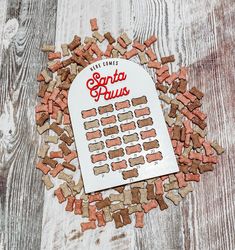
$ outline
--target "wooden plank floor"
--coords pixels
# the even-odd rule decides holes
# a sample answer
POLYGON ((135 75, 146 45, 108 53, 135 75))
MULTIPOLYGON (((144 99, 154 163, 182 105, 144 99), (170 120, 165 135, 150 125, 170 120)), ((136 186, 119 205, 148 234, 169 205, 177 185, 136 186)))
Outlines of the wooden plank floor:
POLYGON ((61 0, 57 1, 41 0, 0 0, 0 171, 0 249, 47 249, 140 249, 159 249, 168 250, 175 249, 229 250, 235 249, 235 171, 234 167, 235 143, 235 132, 234 128, 235 118, 235 60, 234 56, 235 36, 235 0, 158 0, 101 0, 97 1, 85 0, 61 0), (211 140, 217 140, 227 149, 215 171, 204 175, 201 182, 194 186, 195 190, 177 207, 171 206, 167 211, 154 210, 147 215, 144 229, 135 229, 132 224, 116 231, 112 223, 103 229, 98 229, 84 234, 80 233, 79 219, 71 214, 64 212, 63 206, 58 205, 51 192, 44 192, 40 179, 41 174, 35 170, 36 154, 41 139, 36 133, 34 118, 34 108, 37 102, 36 97, 38 86, 35 80, 37 74, 46 64, 46 57, 38 50, 44 42, 58 44, 70 41, 75 33, 83 37, 89 34, 89 21, 90 17, 97 17, 101 32, 110 31, 116 36, 124 30, 132 37, 143 41, 149 36, 155 33, 159 39, 155 49, 160 56, 174 54, 177 60, 172 69, 176 69, 181 65, 189 66, 189 83, 205 92, 203 109, 208 115, 208 135, 211 140))

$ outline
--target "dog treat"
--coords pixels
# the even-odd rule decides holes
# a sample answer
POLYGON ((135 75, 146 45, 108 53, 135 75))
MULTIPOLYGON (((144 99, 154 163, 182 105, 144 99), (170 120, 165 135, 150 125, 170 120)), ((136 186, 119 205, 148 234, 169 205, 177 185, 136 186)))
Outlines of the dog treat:
POLYGON ((124 49, 118 42, 115 46, 114 44, 114 52, 116 50, 117 51, 122 55, 124 55, 126 53, 126 49, 124 49))
POLYGON ((59 136, 62 134, 64 130, 60 127, 54 122, 50 125, 50 129, 52 130, 59 136))
POLYGON ((131 224, 131 220, 129 214, 128 208, 125 208, 120 210, 120 214, 122 218, 123 221, 123 225, 131 224))
POLYGON ((190 111, 192 112, 193 111, 201 106, 201 104, 199 100, 195 100, 195 101, 188 104, 187 107, 189 110, 190 111))
POLYGON ((132 195, 131 190, 124 190, 123 195, 124 193, 124 203, 123 201, 124 205, 131 205, 132 203, 132 195))
POLYGON ((127 168, 127 164, 126 160, 121 160, 123 161, 116 162, 112 162, 111 165, 113 171, 114 171, 127 168))
POLYGON ((135 40, 132 45, 132 47, 138 49, 143 52, 145 50, 146 46, 147 45, 142 44, 135 40))
POLYGON ((56 158, 63 158, 63 153, 60 151, 51 151, 50 153, 50 157, 51 159, 56 158))
POLYGON ((153 140, 155 141, 145 142, 143 143, 143 147, 145 151, 156 148, 160 147, 159 146, 158 140, 153 140))
POLYGON ((137 55, 138 55, 138 53, 137 49, 133 48, 131 50, 125 53, 125 58, 128 59, 129 59, 137 55))
POLYGON ((84 218, 88 218, 89 216, 89 203, 83 201, 85 200, 83 198, 82 207, 82 217, 84 218))
POLYGON ((48 190, 54 187, 54 185, 51 180, 49 176, 47 175, 43 175, 42 178, 42 180, 44 184, 45 185, 47 190, 48 190))
POLYGON ((90 153, 91 152, 92 152, 104 149, 104 143, 102 141, 95 143, 91 143, 88 145, 90 153))
POLYGON ((156 55, 151 48, 150 48, 145 51, 145 52, 151 61, 153 61, 157 60, 157 56, 156 55))
POLYGON ((72 51, 81 44, 81 38, 76 35, 75 35, 71 43, 68 44, 68 47, 70 51, 72 51))
POLYGON ((197 117, 193 117, 191 121, 195 124, 199 126, 199 129, 200 127, 203 131, 207 126, 207 124, 205 122, 201 120, 197 117))
POLYGON ((156 133, 155 129, 150 129, 152 130, 142 131, 140 132, 141 138, 142 140, 153 137, 156 137, 156 133))
POLYGON ((106 224, 106 222, 104 216, 104 212, 102 211, 97 211, 95 215, 97 219, 98 223, 98 225, 99 227, 107 225, 106 224))
POLYGON ((159 178, 153 183, 155 183, 156 195, 163 195, 164 191, 163 188, 163 184, 161 178, 159 178))
POLYGON ((141 96, 143 97, 136 98, 132 98, 132 100, 131 101, 133 106, 141 105, 142 104, 146 104, 147 103, 147 99, 146 96, 141 96))
POLYGON ((126 120, 134 118, 133 117, 133 115, 131 111, 128 112, 124 113, 122 113, 118 114, 118 118, 119 122, 125 121, 126 120))
POLYGON ((122 48, 126 49, 127 47, 126 43, 124 41, 121 37, 118 37, 117 41, 122 48))
POLYGON ((135 115, 135 117, 139 118, 140 117, 146 115, 150 115, 150 111, 148 107, 140 109, 137 109, 134 111, 135 115))
POLYGON ((161 59, 162 64, 171 63, 169 62, 174 62, 175 60, 175 59, 174 55, 169 55, 171 56, 163 57, 161 59))
POLYGON ((132 197, 132 201, 131 199, 132 204, 135 204, 138 203, 136 204, 140 203, 140 195, 139 188, 132 188, 131 191, 132 197))
POLYGON ((139 173, 138 175, 138 171, 135 167, 134 169, 127 171, 123 171, 122 173, 124 181, 125 180, 129 178, 138 177, 139 173))
POLYGON ((45 131, 49 130, 50 126, 49 122, 45 122, 42 126, 37 126, 37 130, 40 135, 44 133, 45 131))
POLYGON ((141 204, 134 204, 136 205, 128 206, 129 214, 136 213, 137 212, 141 212, 143 210, 141 204))
POLYGON ((89 205, 88 209, 89 217, 90 222, 91 221, 95 221, 96 219, 96 206, 94 205, 89 205))
POLYGON ((109 158, 112 159, 124 156, 124 152, 123 148, 121 148, 117 149, 108 151, 109 158))
POLYGON ((45 122, 45 121, 49 119, 49 114, 44 112, 40 114, 40 117, 36 120, 36 124, 41 127, 45 122))
POLYGON ((156 200, 152 200, 146 204, 142 204, 142 207, 145 213, 147 213, 154 208, 156 208, 158 204, 156 200))
POLYGON ((220 155, 226 150, 224 148, 219 145, 216 141, 215 141, 211 143, 211 147, 215 150, 218 155, 220 155))
POLYGON ((116 40, 113 38, 110 32, 108 32, 104 34, 104 36, 108 41, 111 46, 114 42, 115 43, 116 40))
POLYGON ((140 128, 153 125, 153 121, 151 117, 149 118, 148 118, 140 120, 137 121, 138 127, 140 128))
POLYGON ((130 103, 129 100, 125 100, 127 101, 117 102, 115 104, 115 109, 118 111, 122 109, 129 108, 130 107, 130 103))
POLYGON ((178 205, 181 201, 182 200, 181 196, 177 195, 179 194, 174 193, 174 191, 171 191, 167 192, 167 193, 165 197, 172 201, 174 204, 174 205, 178 205))
POLYGON ((158 82, 161 84, 165 81, 170 77, 170 75, 168 71, 164 72, 161 76, 157 77, 158 82))
POLYGON ((116 116, 112 115, 113 116, 105 117, 101 118, 101 123, 103 126, 111 124, 116 123, 116 116))
POLYGON ((124 206, 123 202, 118 202, 120 203, 112 204, 111 203, 110 208, 111 212, 116 212, 114 211, 120 210, 124 208, 124 206))
POLYGON ((111 202, 109 198, 105 198, 104 200, 96 202, 95 204, 97 209, 99 210, 104 208, 108 206, 110 206, 111 202))
POLYGON ((68 163, 70 163, 73 159, 77 158, 77 153, 75 149, 74 151, 70 151, 72 152, 66 156, 64 156, 64 160, 68 163))
POLYGON ((114 127, 104 128, 103 131, 104 135, 107 136, 115 134, 118 134, 119 132, 118 126, 112 126, 114 127))
POLYGON ((71 150, 70 150, 65 142, 61 142, 63 143, 59 144, 59 147, 62 151, 65 156, 69 155, 71 152, 71 150))
POLYGON ((55 160, 51 159, 47 156, 43 159, 42 163, 48 165, 53 168, 55 168, 58 162, 55 160))
POLYGON ((98 115, 97 114, 96 110, 94 107, 93 109, 87 110, 82 111, 82 115, 83 119, 84 119, 98 115))
POLYGON ((202 174, 209 171, 213 171, 214 169, 214 165, 213 167, 212 163, 209 163, 201 165, 198 167, 200 174, 202 174))
POLYGON ((146 203, 148 202, 147 197, 147 189, 141 189, 143 188, 139 189, 140 195, 140 202, 141 204, 146 203))
POLYGON ((155 198, 154 189, 154 185, 152 184, 147 184, 146 188, 147 190, 147 199, 150 200, 155 198))
POLYGON ((167 93, 168 87, 163 85, 164 84, 162 84, 158 82, 156 84, 156 89, 159 90, 164 93, 167 93))
POLYGON ((156 152, 158 153, 148 154, 147 153, 146 157, 148 163, 155 161, 160 160, 162 159, 162 155, 161 152, 156 152))
POLYGON ((58 175, 58 179, 60 179, 66 181, 68 183, 70 183, 72 180, 72 176, 67 174, 63 172, 60 172, 58 175))
POLYGON ((91 159, 92 163, 96 163, 96 162, 108 160, 107 159, 106 153, 103 152, 103 153, 92 155, 91 154, 91 159))
POLYGON ((150 36, 146 41, 145 39, 144 45, 145 43, 146 47, 150 47, 153 43, 157 41, 157 37, 154 35, 150 36))
POLYGON ((102 137, 101 136, 101 131, 99 130, 95 130, 97 131, 88 132, 86 133, 86 137, 88 141, 102 137))
POLYGON ((128 146, 125 148, 127 156, 128 155, 135 153, 138 153, 142 151, 141 146, 140 144, 136 144, 138 145, 128 146))
POLYGON ((45 145, 41 145, 38 151, 38 157, 42 158, 46 158, 45 157, 49 149, 49 145, 47 144, 43 144, 45 145))
POLYGON ((54 52, 55 50, 55 46, 53 45, 47 44, 43 44, 43 45, 41 49, 42 52, 54 52))
POLYGON ((63 189, 59 188, 55 190, 54 193, 57 198, 59 203, 62 203, 66 200, 62 192, 62 190, 63 189))
POLYGON ((123 203, 124 199, 124 194, 122 193, 118 194, 110 194, 109 197, 110 201, 122 201, 123 203))
POLYGON ((147 63, 148 62, 145 52, 138 52, 138 55, 140 60, 140 64, 142 65, 147 63))
POLYGON ((160 63, 156 61, 149 61, 147 65, 149 69, 150 68, 159 69, 161 68, 161 63, 160 63))
POLYGON ((155 197, 159 206, 161 211, 162 211, 168 208, 168 206, 164 200, 163 197, 163 195, 156 195, 156 197, 155 197))
POLYGON ((121 219, 121 215, 120 212, 115 212, 117 213, 113 213, 112 216, 114 220, 115 224, 115 227, 118 228, 123 227, 124 224, 123 223, 121 219))
POLYGON ((67 203, 65 209, 67 211, 72 212, 74 210, 74 206, 75 198, 74 196, 69 196, 67 199, 67 203))
POLYGON ((63 162, 62 164, 64 168, 66 168, 72 171, 75 171, 76 169, 77 168, 73 165, 67 162, 63 162))
POLYGON ((51 170, 50 169, 50 173, 52 177, 55 177, 65 168, 61 165, 63 164, 57 164, 55 168, 51 170))
POLYGON ((75 199, 74 204, 74 214, 77 215, 81 215, 82 213, 82 199, 75 199))
POLYGON ((143 228, 144 226, 144 212, 142 211, 140 212, 136 212, 135 214, 136 220, 135 227, 138 228, 143 228))
POLYGON ((100 126, 99 123, 99 122, 96 118, 95 120, 86 122, 84 122, 84 127, 87 131, 89 129, 98 128, 100 126))
POLYGON ((132 158, 128 158, 130 159, 128 160, 131 167, 138 165, 141 165, 145 163, 144 157, 143 156, 139 156, 139 157, 132 158))
POLYGON ((136 129, 136 127, 135 122, 129 122, 131 123, 121 124, 120 127, 122 132, 124 132, 136 129))
POLYGON ((82 222, 81 225, 81 231, 83 232, 90 229, 95 229, 96 227, 95 221, 90 221, 88 222, 82 222))
POLYGON ((139 139, 138 134, 137 133, 133 133, 135 134, 125 135, 123 136, 123 140, 125 144, 136 141, 140 140, 139 139))
POLYGON ((192 88, 188 91, 195 96, 200 100, 203 98, 204 94, 199 90, 195 87, 192 88))
POLYGON ((60 139, 68 145, 70 146, 73 142, 74 142, 72 138, 68 137, 64 132, 60 137, 60 139))
MULTIPOLYGON (((182 79, 180 79, 179 84, 177 90, 179 93, 185 93, 187 89, 187 81, 182 79)), ((184 95, 186 99, 186 97, 188 95, 184 95)))
POLYGON ((93 37, 95 38, 101 43, 104 41, 105 37, 101 35, 98 31, 94 31, 92 34, 93 37))
POLYGON ((127 46, 131 44, 132 42, 132 40, 128 37, 127 33, 123 32, 120 36, 120 38, 124 41, 127 46))
POLYGON ((116 137, 118 138, 108 139, 105 141, 107 148, 114 147, 112 146, 117 146, 121 145, 121 141, 120 137, 116 137))
POLYGON ((190 183, 188 183, 186 187, 183 187, 179 189, 179 193, 183 199, 184 198, 189 194, 189 193, 193 191, 193 189, 190 183))

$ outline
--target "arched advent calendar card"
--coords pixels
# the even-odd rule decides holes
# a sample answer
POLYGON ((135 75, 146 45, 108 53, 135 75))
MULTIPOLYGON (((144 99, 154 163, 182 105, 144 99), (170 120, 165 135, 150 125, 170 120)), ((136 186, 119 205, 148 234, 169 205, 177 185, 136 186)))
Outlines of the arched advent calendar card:
POLYGON ((92 64, 80 72, 73 82, 70 88, 68 100, 70 115, 84 184, 85 192, 88 193, 109 188, 164 175, 178 171, 178 167, 156 90, 155 85, 150 75, 141 67, 137 64, 123 59, 105 59, 92 64))

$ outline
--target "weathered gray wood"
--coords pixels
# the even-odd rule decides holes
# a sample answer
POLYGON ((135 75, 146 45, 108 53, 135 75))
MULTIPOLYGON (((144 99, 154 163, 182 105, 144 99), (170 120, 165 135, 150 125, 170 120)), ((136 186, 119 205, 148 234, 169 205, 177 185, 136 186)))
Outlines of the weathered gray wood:
POLYGON ((57 1, 32 1, 25 0, 21 1, 7 1, 6 22, 15 18, 19 22, 19 27, 16 34, 10 42, 9 46, 3 49, 2 63, 0 81, 0 180, 1 212, 1 243, 2 249, 39 249, 40 247, 43 200, 43 189, 40 178, 41 174, 35 170, 36 157, 39 139, 35 129, 34 113, 34 109, 37 102, 36 97, 38 89, 38 85, 35 79, 37 74, 46 63, 45 56, 39 50, 43 42, 53 43, 55 34, 56 9, 57 1))

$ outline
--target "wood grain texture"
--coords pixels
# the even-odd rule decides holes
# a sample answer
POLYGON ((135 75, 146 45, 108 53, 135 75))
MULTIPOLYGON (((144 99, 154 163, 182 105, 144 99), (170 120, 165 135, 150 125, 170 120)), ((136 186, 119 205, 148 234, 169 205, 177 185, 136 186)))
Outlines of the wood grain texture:
MULTIPOLYGON (((35 170, 36 157, 38 145, 40 141, 35 129, 34 112, 34 108, 37 102, 36 98, 38 89, 38 85, 35 79, 38 72, 46 62, 45 57, 39 50, 43 42, 54 42, 56 14, 56 1, 24 1, 8 1, 6 7, 5 23, 13 19, 18 22, 19 26, 14 37, 8 36, 4 33, 4 39, 11 38, 8 45, 2 52, 2 61, 0 82, 0 178, 1 216, 1 245, 2 249, 40 249, 41 225, 43 209, 43 189, 40 178, 42 175, 35 170), (45 30, 50 30, 50 32, 45 32, 45 30)), ((11 32, 12 28, 7 31, 11 32)))
MULTIPOLYGON (((8 49, 3 50, 1 74, 0 101, 0 177, 1 212, 1 231, 6 233, 1 235, 1 244, 7 249, 38 249, 41 243, 41 249, 136 249, 140 250, 157 249, 169 250, 182 249, 235 249, 235 176, 234 163, 235 147, 234 114, 235 101, 234 97, 235 67, 234 49, 235 41, 235 4, 233 0, 182 0, 178 1, 172 0, 163 1, 155 0, 111 0, 90 1, 74 0, 69 1, 63 0, 58 1, 56 22, 55 24, 56 3, 52 1, 32 1, 26 0, 18 2, 12 0, 7 3, 6 20, 16 18, 19 22, 19 28, 8 49), (56 45, 70 41, 75 33, 83 37, 90 35, 89 19, 97 16, 101 33, 110 31, 116 36, 124 30, 133 38, 143 41, 154 33, 158 36, 158 42, 154 48, 159 56, 175 54, 176 60, 171 69, 176 71, 180 65, 189 66, 189 85, 198 87, 204 92, 203 109, 208 115, 208 137, 212 140, 216 139, 226 148, 226 152, 222 157, 214 172, 205 174, 199 184, 194 185, 195 191, 191 194, 177 207, 172 205, 166 211, 154 210, 145 216, 145 229, 134 229, 133 224, 121 229, 115 230, 113 223, 103 228, 81 234, 80 229, 80 217, 64 211, 64 205, 59 205, 50 191, 43 196, 39 173, 34 169, 36 151, 39 140, 34 127, 34 109, 37 86, 34 79, 41 66, 46 64, 45 57, 37 50, 42 41, 52 42, 56 31, 56 45)), ((3 48, 3 40, 0 36, 0 48, 3 48)), ((0 26, 0 35, 3 28, 0 26)))

